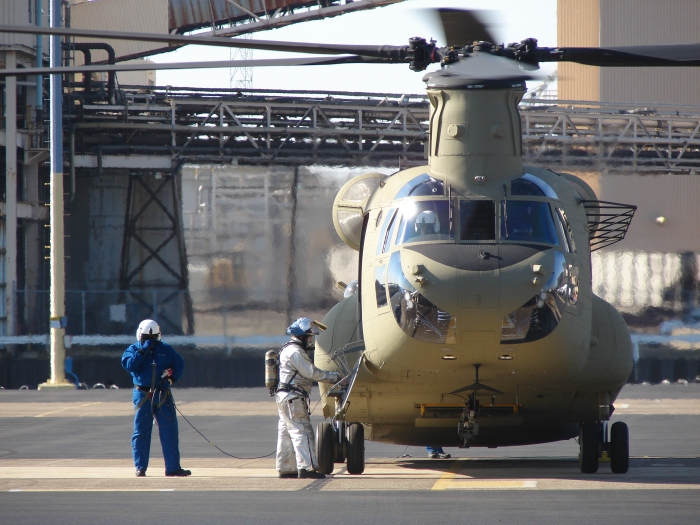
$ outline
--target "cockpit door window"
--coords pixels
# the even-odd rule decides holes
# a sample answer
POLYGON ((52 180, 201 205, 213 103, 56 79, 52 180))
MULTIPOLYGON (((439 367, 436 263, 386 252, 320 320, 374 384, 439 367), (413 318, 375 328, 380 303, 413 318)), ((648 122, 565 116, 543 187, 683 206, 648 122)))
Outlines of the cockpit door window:
POLYGON ((495 202, 490 200, 460 200, 460 241, 476 241, 495 240, 496 233, 495 222, 495 202))
POLYGON ((501 241, 536 242, 559 246, 559 242, 549 203, 540 201, 507 200, 509 201, 501 201, 503 212, 501 220, 501 241))

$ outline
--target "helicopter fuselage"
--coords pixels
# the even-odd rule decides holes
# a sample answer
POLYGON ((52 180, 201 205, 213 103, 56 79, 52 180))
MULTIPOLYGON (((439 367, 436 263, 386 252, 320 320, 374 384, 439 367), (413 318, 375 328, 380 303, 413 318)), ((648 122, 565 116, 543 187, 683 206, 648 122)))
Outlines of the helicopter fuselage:
MULTIPOLYGON (((592 293, 588 222, 582 200, 593 198, 585 184, 574 177, 521 165, 519 140, 518 93, 514 88, 479 92, 432 90, 430 165, 401 171, 381 181, 361 207, 359 292, 341 302, 323 319, 329 330, 317 339, 316 365, 333 369, 344 344, 352 353, 341 358, 357 360, 360 340, 365 354, 350 396, 346 419, 365 423, 368 439, 410 445, 506 446, 566 439, 578 435, 581 422, 607 420, 612 412, 612 404, 632 370, 632 349, 628 330, 619 312, 592 293), (480 431, 467 439, 456 431, 463 419, 471 406, 480 431)), ((329 400, 325 400, 324 415, 333 415, 329 400)))

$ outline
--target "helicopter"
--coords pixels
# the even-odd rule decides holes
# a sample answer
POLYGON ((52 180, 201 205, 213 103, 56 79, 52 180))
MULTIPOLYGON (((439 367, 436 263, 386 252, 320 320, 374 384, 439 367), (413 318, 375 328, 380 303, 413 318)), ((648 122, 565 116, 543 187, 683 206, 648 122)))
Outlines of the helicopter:
POLYGON ((599 201, 585 181, 572 175, 523 165, 518 104, 539 63, 566 61, 604 67, 700 66, 700 44, 690 44, 593 48, 539 47, 535 39, 499 46, 470 11, 440 10, 447 46, 415 36, 404 46, 336 45, 54 28, 0 26, 0 32, 33 33, 104 39, 128 39, 321 54, 330 57, 144 65, 122 64, 0 70, 0 76, 148 69, 358 63, 406 64, 417 73, 437 63, 441 69, 424 75, 430 106, 427 164, 390 175, 367 173, 350 180, 339 190, 333 206, 333 221, 339 237, 359 254, 358 279, 345 287, 345 296, 322 320, 328 329, 316 338, 315 365, 345 374, 348 386, 320 387, 324 418, 317 428, 316 442, 320 471, 331 474, 337 463, 346 463, 349 474, 361 474, 365 469, 364 439, 404 445, 479 447, 516 446, 579 438, 581 472, 596 473, 600 459, 608 457, 613 473, 627 473, 629 466, 629 430, 621 420, 608 427, 616 399, 634 367, 630 333, 619 311, 592 293, 590 252, 623 239, 636 206, 599 201))

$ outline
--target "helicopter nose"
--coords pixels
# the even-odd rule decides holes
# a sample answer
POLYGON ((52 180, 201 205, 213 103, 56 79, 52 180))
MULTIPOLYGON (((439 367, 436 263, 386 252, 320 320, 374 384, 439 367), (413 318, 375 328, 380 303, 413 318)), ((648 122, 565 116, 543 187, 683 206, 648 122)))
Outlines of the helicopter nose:
POLYGON ((491 271, 503 269, 515 265, 549 249, 547 246, 543 246, 520 244, 426 244, 406 248, 406 252, 411 251, 421 255, 432 261, 457 269, 471 271, 491 271))

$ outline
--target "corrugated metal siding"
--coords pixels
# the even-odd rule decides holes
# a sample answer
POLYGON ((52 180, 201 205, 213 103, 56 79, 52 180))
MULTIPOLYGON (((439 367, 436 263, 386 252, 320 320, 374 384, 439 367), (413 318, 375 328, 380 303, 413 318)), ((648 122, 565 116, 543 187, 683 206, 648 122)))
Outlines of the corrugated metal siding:
MULTIPOLYGON (((601 45, 613 46, 628 45, 685 43, 700 42, 700 2, 696 0, 603 0, 601 7, 601 45)), ((603 68, 601 75, 601 96, 604 101, 667 103, 672 104, 700 104, 700 68, 603 68)))
MULTIPOLYGON (((599 25, 600 11, 599 0, 558 0, 557 12, 558 20, 558 46, 599 46, 599 25)), ((596 101, 600 100, 600 68, 568 63, 559 63, 558 68, 558 95, 560 99, 571 100, 587 100, 596 101)))
MULTIPOLYGON (((34 0, 0 0, 0 24, 9 25, 30 25, 34 23, 34 0)), ((0 34, 0 46, 5 45, 23 45, 30 48, 35 48, 35 39, 32 35, 10 34, 0 34)))
MULTIPOLYGON (((151 70, 149 71, 123 71, 117 73, 117 80, 120 86, 130 85, 147 86, 156 86, 156 70, 151 70)), ((149 60, 131 60, 124 62, 128 64, 151 64, 155 62, 149 60)))
POLYGON ((690 252, 700 252, 700 208, 697 203, 700 198, 700 175, 676 175, 653 176, 605 175, 600 179, 601 189, 599 197, 602 200, 635 204, 638 208, 625 239, 620 245, 621 249, 652 252, 657 251, 672 253, 690 252), (658 216, 666 217, 666 222, 660 226, 655 222, 658 216))
MULTIPOLYGON (((190 29, 209 25, 215 21, 250 18, 246 12, 225 0, 169 0, 169 29, 186 28, 190 29)), ((271 14, 279 8, 295 8, 313 5, 318 5, 317 1, 284 0, 235 0, 239 5, 252 12, 261 15, 267 12, 271 14)))
MULTIPOLYGON (((168 33, 167 15, 168 11, 168 0, 95 0, 73 5, 71 9, 71 26, 76 28, 95 29, 108 29, 114 31, 124 31, 158 33, 168 33)), ((105 42, 113 47, 118 57, 131 55, 145 51, 162 48, 164 44, 156 43, 119 40, 100 39, 99 42, 105 42)), ((106 59, 106 53, 99 51, 94 51, 93 61, 106 59)), ((76 53, 76 64, 82 64, 82 53, 76 53)), ((94 42, 98 40, 79 38, 76 42, 94 42)))
MULTIPOLYGON (((691 43, 700 41, 700 1, 694 0, 558 0, 558 46, 611 46, 676 43, 691 43)), ((561 63, 559 67, 559 98, 564 99, 616 102, 684 104, 700 104, 700 68, 603 68, 561 63)))

